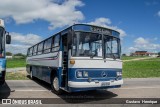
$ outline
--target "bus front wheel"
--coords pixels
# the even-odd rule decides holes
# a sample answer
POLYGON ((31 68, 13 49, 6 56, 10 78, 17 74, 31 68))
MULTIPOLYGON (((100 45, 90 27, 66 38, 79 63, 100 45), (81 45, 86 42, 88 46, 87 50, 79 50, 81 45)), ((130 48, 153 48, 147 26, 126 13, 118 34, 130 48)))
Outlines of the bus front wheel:
POLYGON ((59 80, 57 76, 54 76, 52 79, 51 83, 51 87, 54 93, 58 95, 62 94, 63 91, 61 90, 59 84, 59 80))

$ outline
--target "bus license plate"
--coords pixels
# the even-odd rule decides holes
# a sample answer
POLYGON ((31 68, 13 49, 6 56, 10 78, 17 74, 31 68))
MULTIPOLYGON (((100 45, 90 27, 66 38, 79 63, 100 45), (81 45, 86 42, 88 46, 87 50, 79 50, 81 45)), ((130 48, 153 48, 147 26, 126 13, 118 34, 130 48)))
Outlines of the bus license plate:
POLYGON ((102 81, 101 86, 110 86, 110 82, 103 82, 102 81))

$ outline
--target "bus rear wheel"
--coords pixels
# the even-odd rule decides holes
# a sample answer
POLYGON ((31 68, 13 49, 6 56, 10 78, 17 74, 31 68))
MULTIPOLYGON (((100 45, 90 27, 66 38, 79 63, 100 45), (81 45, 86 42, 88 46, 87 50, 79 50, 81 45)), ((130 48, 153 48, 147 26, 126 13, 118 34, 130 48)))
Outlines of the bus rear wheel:
POLYGON ((52 78, 51 85, 52 90, 55 94, 59 95, 63 93, 64 92, 60 89, 59 80, 57 76, 55 76, 52 78))
POLYGON ((0 85, 4 85, 5 81, 6 80, 2 80, 1 82, 0 80, 0 85))

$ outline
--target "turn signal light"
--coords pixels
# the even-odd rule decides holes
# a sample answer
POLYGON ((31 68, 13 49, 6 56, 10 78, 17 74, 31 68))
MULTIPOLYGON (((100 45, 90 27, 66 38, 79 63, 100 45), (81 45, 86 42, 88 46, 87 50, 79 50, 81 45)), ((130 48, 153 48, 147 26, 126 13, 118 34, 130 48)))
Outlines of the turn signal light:
POLYGON ((70 64, 75 64, 75 60, 70 60, 70 64))

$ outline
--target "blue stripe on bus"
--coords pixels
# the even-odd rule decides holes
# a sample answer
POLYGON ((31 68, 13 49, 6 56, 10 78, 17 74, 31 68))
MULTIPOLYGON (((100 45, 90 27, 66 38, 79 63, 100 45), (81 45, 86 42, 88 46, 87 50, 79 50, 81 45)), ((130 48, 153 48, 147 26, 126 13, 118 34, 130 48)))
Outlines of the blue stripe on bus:
POLYGON ((117 76, 116 72, 122 72, 122 69, 117 69, 111 68, 113 69, 101 68, 103 69, 97 68, 98 69, 94 68, 95 69, 91 68, 69 68, 68 71, 69 69, 68 75, 68 79, 69 81, 84 82, 88 81, 88 78, 89 77, 93 80, 91 81, 97 80, 104 81, 108 81, 112 79, 115 79, 117 76), (86 71, 88 72, 88 77, 87 78, 77 78, 76 72, 78 71, 83 71, 81 72, 86 71), (104 73, 108 76, 104 77, 102 76, 102 72, 106 72, 104 73))

